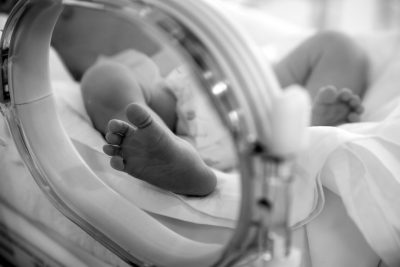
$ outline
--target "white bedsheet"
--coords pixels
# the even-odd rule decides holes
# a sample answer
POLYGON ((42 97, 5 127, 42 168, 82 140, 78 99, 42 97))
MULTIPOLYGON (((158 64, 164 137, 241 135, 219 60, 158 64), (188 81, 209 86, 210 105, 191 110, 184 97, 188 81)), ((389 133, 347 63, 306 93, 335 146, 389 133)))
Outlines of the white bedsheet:
MULTIPOLYGON (((387 62, 386 66, 375 73, 368 92, 364 100, 366 110, 360 123, 347 124, 336 127, 310 127, 309 131, 311 143, 309 148, 298 160, 299 176, 304 177, 317 177, 321 180, 323 185, 341 197, 347 212, 360 230, 371 247, 383 260, 389 266, 400 266, 400 260, 400 188, 400 74, 400 50, 398 46, 395 50, 391 50, 392 54, 391 60, 387 62)), ((371 57, 375 57, 379 50, 370 46, 371 57)), ((392 43, 388 43, 386 48, 390 50, 392 43)), ((386 47, 383 41, 378 47, 386 47)))

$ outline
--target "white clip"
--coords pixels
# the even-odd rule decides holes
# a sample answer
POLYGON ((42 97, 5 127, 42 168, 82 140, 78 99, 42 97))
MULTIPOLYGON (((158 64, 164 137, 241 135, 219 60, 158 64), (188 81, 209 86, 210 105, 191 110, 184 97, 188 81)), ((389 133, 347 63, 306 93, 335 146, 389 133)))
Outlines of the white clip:
POLYGON ((272 155, 280 157, 286 157, 295 155, 305 148, 308 144, 308 137, 306 129, 310 126, 311 110, 311 101, 308 92, 300 86, 295 85, 283 90, 282 94, 274 101, 272 110, 274 114, 273 113, 271 124, 271 142, 269 147, 272 155))

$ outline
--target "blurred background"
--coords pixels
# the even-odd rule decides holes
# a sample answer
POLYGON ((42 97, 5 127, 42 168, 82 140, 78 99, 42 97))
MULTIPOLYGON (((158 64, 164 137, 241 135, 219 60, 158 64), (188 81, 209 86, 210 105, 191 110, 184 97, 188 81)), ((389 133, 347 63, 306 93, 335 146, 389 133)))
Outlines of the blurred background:
POLYGON ((333 29, 351 33, 366 33, 378 31, 387 31, 398 30, 400 26, 400 0, 220 0, 227 2, 233 2, 264 10, 270 14, 298 25, 308 27, 319 30, 329 29, 333 29))

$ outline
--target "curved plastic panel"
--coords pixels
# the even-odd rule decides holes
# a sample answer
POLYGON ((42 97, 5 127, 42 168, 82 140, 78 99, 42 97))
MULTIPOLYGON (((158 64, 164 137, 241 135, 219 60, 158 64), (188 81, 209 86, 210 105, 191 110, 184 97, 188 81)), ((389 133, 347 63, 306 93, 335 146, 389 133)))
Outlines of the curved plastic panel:
POLYGON ((18 22, 16 26, 18 29, 11 42, 13 43, 12 51, 8 52, 13 54, 8 60, 8 66, 9 70, 18 73, 22 73, 22 75, 17 75, 19 79, 8 79, 9 86, 14 87, 31 88, 28 90, 12 90, 13 95, 12 98, 15 104, 21 104, 30 102, 41 98, 51 94, 51 88, 46 84, 49 84, 48 69, 49 57, 48 41, 50 40, 52 31, 54 26, 51 22, 57 19, 61 11, 61 6, 60 1, 55 1, 47 0, 45 1, 33 0, 26 3, 26 10, 22 20, 18 22))

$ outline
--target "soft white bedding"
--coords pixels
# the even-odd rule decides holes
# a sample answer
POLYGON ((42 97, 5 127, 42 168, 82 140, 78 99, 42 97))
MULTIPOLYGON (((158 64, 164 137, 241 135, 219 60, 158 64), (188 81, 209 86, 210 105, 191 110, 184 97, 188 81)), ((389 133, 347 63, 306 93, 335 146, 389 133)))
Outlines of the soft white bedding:
POLYGON ((365 112, 360 123, 347 124, 336 127, 310 127, 309 131, 311 143, 306 153, 302 154, 298 161, 299 173, 301 177, 316 177, 321 180, 323 185, 338 195, 342 200, 347 212, 359 229, 370 246, 388 266, 399 266, 400 262, 400 212, 400 94, 399 86, 400 82, 400 48, 397 44, 397 35, 383 35, 380 43, 375 39, 363 44, 370 56, 373 63, 370 86, 364 100, 365 112), (391 52, 390 60, 384 62, 385 54, 391 52))

